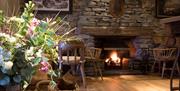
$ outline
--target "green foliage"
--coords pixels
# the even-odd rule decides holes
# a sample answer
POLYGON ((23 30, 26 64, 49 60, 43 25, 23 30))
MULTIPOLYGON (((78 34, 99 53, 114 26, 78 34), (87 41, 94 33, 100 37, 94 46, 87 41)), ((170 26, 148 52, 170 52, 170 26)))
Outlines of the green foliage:
POLYGON ((65 22, 58 17, 56 17, 53 19, 40 20, 36 18, 33 12, 34 8, 35 5, 30 0, 29 3, 25 5, 25 7, 24 11, 20 17, 16 16, 11 17, 7 17, 2 14, 4 13, 0 11, 0 27, 3 28, 5 27, 11 32, 7 33, 0 33, 0 57, 4 57, 0 59, 0 76, 2 75, 4 76, 2 79, 0 78, 0 85, 4 84, 3 85, 3 86, 8 85, 11 83, 21 83, 23 84, 23 88, 27 87, 28 83, 31 82, 32 75, 38 70, 43 70, 41 71, 46 72, 50 75, 52 87, 56 85, 53 78, 59 76, 59 74, 57 75, 52 68, 50 63, 53 61, 53 62, 57 63, 57 46, 59 42, 64 41, 74 40, 78 38, 70 36, 68 36, 70 32, 74 30, 75 28, 71 29, 71 28, 68 24, 70 23, 65 22), (68 26, 67 31, 63 32, 59 35, 56 34, 57 30, 58 30, 64 25, 68 26))
POLYGON ((4 21, 4 16, 3 11, 0 10, 0 27, 3 25, 4 21))

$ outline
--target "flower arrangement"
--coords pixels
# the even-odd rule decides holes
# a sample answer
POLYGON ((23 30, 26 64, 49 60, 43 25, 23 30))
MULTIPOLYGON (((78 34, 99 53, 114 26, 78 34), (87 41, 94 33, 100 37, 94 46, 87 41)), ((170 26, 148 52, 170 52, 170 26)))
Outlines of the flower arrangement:
POLYGON ((57 76, 51 66, 51 61, 54 61, 56 64, 57 54, 57 48, 56 48, 59 42, 60 41, 77 40, 77 38, 73 36, 68 36, 71 31, 75 30, 75 28, 70 29, 72 28, 69 27, 67 32, 66 32, 61 35, 57 35, 56 33, 60 27, 61 27, 66 24, 69 26, 67 22, 64 21, 60 18, 56 17, 52 19, 41 20, 37 19, 33 13, 34 7, 35 6, 30 0, 29 3, 24 6, 26 6, 23 13, 22 13, 20 17, 16 16, 11 17, 7 17, 2 13, 4 12, 0 11, 0 31, 1 29, 0 36, 0 86, 4 86, 16 84, 21 84, 22 82, 23 88, 26 88, 30 82, 33 74, 38 70, 45 72, 49 74, 52 81, 49 83, 54 87, 56 84, 53 79, 54 76, 57 76))

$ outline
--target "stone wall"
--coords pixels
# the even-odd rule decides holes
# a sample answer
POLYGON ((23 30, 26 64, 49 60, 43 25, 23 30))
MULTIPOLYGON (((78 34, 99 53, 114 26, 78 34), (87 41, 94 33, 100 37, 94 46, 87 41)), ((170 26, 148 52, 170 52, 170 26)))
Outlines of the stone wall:
POLYGON ((81 26, 100 27, 120 27, 120 26, 124 27, 131 26, 135 27, 140 26, 152 26, 152 22, 155 21, 152 19, 152 15, 151 6, 149 9, 149 6, 145 8, 142 8, 140 4, 137 0, 125 0, 124 10, 124 14, 120 17, 113 17, 110 13, 110 0, 92 0, 90 1, 89 1, 87 6, 85 8, 83 12, 82 10, 82 14, 80 17, 79 24, 83 25, 81 26))
MULTIPOLYGON (((73 14, 69 16, 77 19, 75 19, 75 24, 78 28, 77 32, 85 34, 95 35, 97 36, 102 34, 105 35, 109 35, 107 34, 113 35, 115 34, 120 36, 124 36, 128 35, 135 36, 147 35, 151 37, 159 42, 164 42, 164 37, 168 37, 166 36, 168 35, 163 28, 163 26, 159 23, 159 19, 155 17, 155 0, 125 0, 124 8, 124 12, 122 16, 117 17, 113 17, 110 13, 110 0, 74 0, 73 14), (128 30, 129 28, 134 29, 132 30, 128 30), (141 32, 145 32, 146 33, 141 33, 141 32)), ((92 40, 88 41, 87 42, 87 43, 91 41, 92 43, 92 40)), ((90 36, 86 36, 87 39, 90 36)), ((142 41, 145 38, 141 37, 139 38, 143 38, 142 41)), ((141 46, 145 46, 147 45, 143 45, 141 46)))
MULTIPOLYGON (((60 14, 61 17, 70 22, 71 27, 77 27, 77 30, 74 32, 77 34, 87 34, 82 36, 90 46, 93 46, 93 37, 88 35, 105 35, 130 36, 139 36, 143 35, 154 36, 156 37, 152 39, 157 39, 161 42, 163 38, 161 37, 167 36, 167 34, 159 22, 159 19, 155 17, 155 0, 123 0, 125 1, 123 11, 124 11, 122 16, 117 17, 113 17, 110 13, 110 0, 73 0, 73 10, 72 14, 62 15, 60 14)), ((57 14, 49 13, 47 16, 46 12, 44 15, 40 14, 39 16, 43 18, 43 17, 50 16, 54 16, 57 14)))
POLYGON ((124 8, 124 12, 122 16, 118 17, 113 17, 110 13, 110 0, 85 0, 81 2, 84 2, 85 4, 83 10, 79 11, 82 13, 77 17, 79 17, 78 24, 82 27, 111 27, 115 28, 124 27, 148 27, 153 29, 154 31, 159 33, 160 31, 159 27, 158 29, 159 24, 159 20, 156 18, 155 17, 155 4, 154 0, 125 0, 124 8))
MULTIPOLYGON (((73 10, 72 14, 62 15, 60 14, 61 17, 70 22, 71 27, 77 27, 77 30, 74 32, 77 34, 87 34, 82 36, 90 46, 93 46, 93 37, 88 35, 106 35, 131 36, 142 36, 147 35, 152 37, 156 42, 160 42, 160 43, 164 42, 167 36, 168 36, 167 32, 163 29, 163 27, 159 22, 159 18, 155 18, 155 0, 125 0, 123 13, 122 16, 117 17, 113 17, 110 13, 110 1, 112 0, 73 0, 73 10)), ((38 16, 43 17, 50 16, 54 16, 57 14, 48 13, 50 14, 45 13, 44 15, 41 14, 38 16)), ((144 41, 143 37, 139 37, 143 39, 144 41)), ((146 45, 141 45, 144 46, 146 45)))

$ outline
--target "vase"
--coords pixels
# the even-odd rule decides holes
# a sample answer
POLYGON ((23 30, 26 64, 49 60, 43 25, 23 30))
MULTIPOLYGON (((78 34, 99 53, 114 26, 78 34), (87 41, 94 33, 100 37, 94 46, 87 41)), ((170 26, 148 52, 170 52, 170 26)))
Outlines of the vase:
POLYGON ((21 91, 21 88, 19 84, 15 85, 11 85, 3 87, 1 85, 0 90, 1 91, 21 91))

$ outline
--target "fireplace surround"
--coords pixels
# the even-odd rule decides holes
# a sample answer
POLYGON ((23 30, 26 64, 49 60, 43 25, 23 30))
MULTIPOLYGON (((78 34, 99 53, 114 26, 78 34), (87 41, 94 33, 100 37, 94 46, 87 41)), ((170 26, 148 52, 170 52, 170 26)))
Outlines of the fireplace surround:
POLYGON ((127 57, 129 56, 129 53, 126 51, 130 51, 130 47, 132 47, 131 43, 133 38, 135 37, 133 36, 129 37, 131 36, 126 37, 128 36, 94 36, 94 46, 98 48, 102 48, 102 52, 101 57, 102 59, 107 56, 106 54, 112 51, 125 51, 123 52, 118 52, 120 53, 127 57))
MULTIPOLYGON (((137 43, 140 47, 145 48, 149 46, 149 44, 151 44, 152 37, 150 36, 154 33, 152 33, 152 28, 148 27, 81 27, 80 30, 81 30, 80 32, 85 35, 89 35, 84 37, 87 45, 89 46, 98 47, 96 48, 101 48, 102 50, 100 58, 105 61, 107 57, 108 59, 112 51, 117 51, 118 53, 118 57, 120 57, 120 59, 125 58, 132 58, 134 57, 136 52, 136 48, 134 44, 133 45, 135 39, 137 39, 137 43)), ((122 61, 120 67, 117 68, 123 69, 123 65, 124 65, 122 61)), ((127 60, 126 63, 128 63, 127 60)), ((127 68, 126 66, 125 68, 127 68)))
POLYGON ((104 59, 105 65, 105 69, 123 69, 128 68, 124 66, 126 65, 127 67, 127 58, 129 58, 131 56, 132 52, 131 50, 133 46, 132 44, 132 40, 136 37, 134 36, 94 36, 94 46, 98 48, 101 48, 102 50, 100 57, 103 61, 104 59), (110 56, 112 53, 112 52, 116 52, 117 53, 117 57, 118 57, 120 61, 117 64, 115 61, 114 62, 110 56), (109 59, 109 62, 106 62, 107 59, 109 59))

